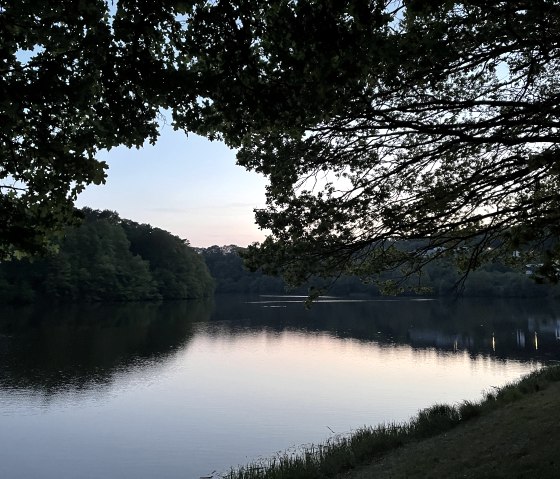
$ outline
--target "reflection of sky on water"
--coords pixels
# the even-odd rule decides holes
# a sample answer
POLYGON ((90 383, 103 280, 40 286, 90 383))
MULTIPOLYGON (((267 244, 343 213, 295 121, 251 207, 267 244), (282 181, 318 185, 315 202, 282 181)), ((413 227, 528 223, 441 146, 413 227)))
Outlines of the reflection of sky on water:
MULTIPOLYGON (((98 377, 80 378, 79 380, 72 376, 66 376, 62 373, 55 378, 56 385, 52 385, 47 388, 41 388, 29 382, 5 386, 0 382, 0 416, 8 416, 15 414, 35 415, 58 409, 95 407, 99 403, 113 399, 123 390, 142 388, 154 381, 154 379, 165 373, 169 356, 157 359, 145 360, 135 360, 129 363, 125 367, 113 369, 110 376, 105 374, 98 377), (22 401, 25 401, 25 408, 22 410, 22 401)), ((36 384, 42 382, 39 378, 36 384)))
POLYGON ((92 311, 78 310, 62 319, 59 311, 46 318, 29 313, 22 324, 3 322, 0 331, 0 441, 1 448, 0 477, 13 477, 16 470, 23 477, 82 477, 85 470, 92 477, 153 478, 197 477, 302 443, 316 442, 367 424, 406 420, 420 408, 437 403, 480 398, 482 390, 509 382, 557 355, 556 306, 532 310, 526 303, 503 308, 498 304, 445 305, 438 302, 394 301, 316 304, 309 312, 301 304, 279 302, 258 304, 231 298, 211 304, 142 305, 92 311))
POLYGON ((291 405, 290 415, 310 404, 314 409, 336 410, 334 421, 362 413, 366 423, 392 419, 401 420, 412 414, 423 404, 427 405, 434 401, 456 401, 477 396, 481 393, 481 384, 503 383, 536 366, 537 362, 525 363, 516 360, 498 361, 489 356, 479 355, 473 358, 465 350, 456 353, 431 349, 416 349, 407 345, 368 343, 351 338, 341 339, 328 333, 313 333, 298 331, 239 331, 234 335, 220 335, 214 326, 209 330, 202 324, 190 348, 186 352, 188 360, 202 363, 209 376, 212 371, 221 370, 222 379, 219 383, 219 389, 236 391, 240 383, 252 390, 247 394, 262 403, 291 405), (394 412, 395 401, 399 402, 400 412, 394 412), (257 378, 258 382, 253 383, 246 378, 257 378), (295 389, 299 400, 293 399, 295 389), (372 401, 375 397, 375 407, 372 411, 372 401))
POLYGON ((280 297, 270 295, 254 298, 229 297, 215 303, 142 304, 107 307, 99 306, 54 310, 47 314, 42 311, 28 311, 16 321, 6 321, 6 315, 0 317, 0 387, 12 393, 23 390, 47 405, 57 394, 76 398, 108 394, 115 377, 122 383, 145 370, 147 377, 157 376, 177 353, 188 346, 194 335, 202 333, 223 338, 263 332, 282 334, 288 331, 309 335, 324 334, 344 340, 349 339, 371 345, 409 345, 418 350, 431 349, 437 352, 467 352, 473 360, 480 355, 502 360, 546 361, 559 359, 560 316, 556 316, 555 305, 539 309, 525 302, 505 308, 503 304, 489 303, 446 304, 433 300, 397 299, 356 300, 352 303, 341 302, 336 298, 328 297, 308 311, 302 306, 303 296, 280 297))
POLYGON ((280 331, 287 328, 309 331, 326 331, 340 338, 353 338, 368 342, 408 344, 416 348, 432 348, 449 351, 467 351, 474 357, 480 354, 489 355, 501 359, 535 360, 548 361, 560 359, 559 343, 560 327, 560 309, 557 303, 522 301, 464 301, 448 302, 431 299, 406 298, 402 299, 386 298, 370 300, 356 299, 350 304, 343 304, 348 300, 338 301, 335 297, 315 304, 311 311, 304 311, 301 306, 301 297, 288 297, 267 296, 253 299, 242 306, 237 306, 236 321, 230 321, 232 308, 217 308, 212 317, 214 321, 225 321, 222 334, 234 334, 242 328, 267 328, 280 331), (535 333, 539 337, 535 343, 535 333))

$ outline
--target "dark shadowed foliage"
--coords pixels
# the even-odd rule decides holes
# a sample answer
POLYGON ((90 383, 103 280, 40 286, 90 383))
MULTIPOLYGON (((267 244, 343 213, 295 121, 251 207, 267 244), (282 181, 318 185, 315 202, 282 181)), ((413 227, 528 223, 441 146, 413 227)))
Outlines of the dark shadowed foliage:
POLYGON ((202 258, 189 247, 187 242, 165 231, 146 225, 140 225, 128 220, 122 220, 115 212, 84 209, 82 213, 86 219, 80 226, 67 228, 58 246, 58 252, 41 259, 32 260, 26 259, 6 261, 0 264, 0 299, 6 302, 28 302, 38 299, 65 301, 117 301, 202 298, 213 293, 213 282, 202 258))

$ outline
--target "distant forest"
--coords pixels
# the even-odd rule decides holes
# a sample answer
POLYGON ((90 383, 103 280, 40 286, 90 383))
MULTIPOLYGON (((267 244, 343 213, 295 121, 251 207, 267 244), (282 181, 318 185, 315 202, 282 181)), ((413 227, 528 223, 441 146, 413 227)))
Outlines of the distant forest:
MULTIPOLYGON (((42 300, 66 302, 85 301, 119 301, 192 299, 210 296, 214 293, 270 294, 308 294, 310 288, 324 288, 328 294, 348 296, 376 296, 381 294, 375 283, 365 283, 355 276, 340 276, 337 280, 314 278, 307 284, 295 289, 288 288, 282 279, 247 270, 239 253, 241 249, 234 245, 203 248, 191 248, 187 241, 158 228, 120 218, 115 212, 86 209, 82 210, 84 221, 80 226, 67 228, 56 247, 57 252, 45 258, 12 260, 0 263, 0 303, 26 303, 42 300)), ((488 264, 469 275, 461 292, 465 296, 500 297, 560 297, 560 287, 535 283, 525 271, 518 271, 501 264, 488 264)), ((408 288, 421 287, 423 294, 437 296, 455 295, 457 291, 455 287, 461 276, 451 262, 441 259, 430 263, 423 269, 420 281, 411 279, 408 288)), ((388 276, 381 279, 392 279, 388 276)))
POLYGON ((120 301, 199 298, 213 294, 214 283, 202 257, 191 248, 186 241, 163 230, 121 218, 114 212, 83 209, 84 221, 79 227, 68 227, 58 245, 58 252, 48 257, 33 260, 23 259, 0 263, 0 302, 23 303, 43 299, 63 301, 120 301))
MULTIPOLYGON (((408 283, 403 285, 409 292, 404 294, 418 294, 411 291, 415 288, 422 291, 422 295, 431 296, 450 296, 459 294, 472 297, 512 297, 525 298, 548 297, 560 297, 560 289, 559 285, 538 284, 530 277, 531 269, 520 271, 500 263, 489 263, 470 273, 462 287, 456 288, 461 276, 451 260, 439 259, 427 264, 422 271, 421 278, 409 278, 408 283)), ((313 278, 310 283, 295 289, 289 289, 281 278, 267 276, 259 272, 252 273, 246 270, 239 254, 240 248, 234 245, 227 246, 214 246, 197 250, 202 254, 214 280, 216 293, 236 293, 281 294, 288 292, 299 294, 308 294, 310 288, 325 288, 327 294, 346 296, 378 296, 382 293, 375 283, 364 283, 359 277, 343 275, 336 279, 313 278)), ((393 279, 388 273, 380 279, 385 280, 393 279)))

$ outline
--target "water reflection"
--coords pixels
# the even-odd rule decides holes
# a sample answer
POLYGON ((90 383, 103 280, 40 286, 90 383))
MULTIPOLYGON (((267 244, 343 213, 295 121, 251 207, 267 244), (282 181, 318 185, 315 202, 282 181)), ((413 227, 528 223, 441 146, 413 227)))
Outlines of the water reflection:
POLYGON ((0 388, 7 390, 29 390, 47 397, 63 392, 84 393, 92 389, 103 389, 108 387, 116 374, 123 375, 132 370, 152 367, 166 361, 186 346, 193 336, 193 322, 208 320, 212 309, 212 302, 178 302, 174 303, 144 303, 101 305, 97 304, 81 306, 73 305, 54 308, 31 307, 21 308, 4 308, 0 313, 0 388))
POLYGON ((315 304, 309 312, 292 298, 285 300, 280 297, 267 297, 265 303, 256 298, 245 302, 234 296, 217 302, 211 321, 221 326, 208 334, 238 334, 245 330, 258 330, 263 329, 280 332, 286 329, 314 332, 323 331, 341 339, 350 338, 382 344, 407 344, 417 349, 432 348, 441 351, 466 351, 473 358, 479 355, 490 355, 498 359, 508 359, 549 361, 560 359, 560 304, 553 302, 518 300, 484 300, 440 301, 436 300, 420 301, 413 299, 386 300, 338 302, 334 298, 315 304), (533 339, 529 342, 525 341, 526 336, 533 339))
POLYGON ((106 388, 116 375, 144 368, 152 368, 169 361, 177 352, 186 348, 195 334, 224 339, 265 332, 278 337, 285 331, 299 331, 305 334, 327 333, 332 337, 382 345, 408 345, 416 349, 432 349, 443 352, 467 352, 473 359, 479 355, 488 355, 500 360, 545 361, 560 359, 560 306, 556 303, 521 301, 466 301, 456 302, 408 300, 346 301, 328 298, 307 311, 303 306, 301 297, 269 297, 244 298, 228 296, 212 301, 69 306, 56 308, 31 307, 23 308, 5 308, 0 311, 0 388, 6 390, 28 390, 48 396, 63 392, 106 388))
POLYGON ((456 302, 398 300, 342 303, 332 297, 307 311, 299 298, 253 298, 223 297, 211 302, 77 306, 53 309, 43 308, 5 309, 0 311, 0 444, 3 455, 0 465, 0 477, 40 477, 46 479, 65 477, 115 477, 140 479, 197 477, 299 444, 326 440, 333 432, 345 432, 365 424, 406 420, 420 408, 439 402, 476 399, 484 388, 505 383, 559 355, 558 327, 559 309, 556 303, 502 302, 456 302))

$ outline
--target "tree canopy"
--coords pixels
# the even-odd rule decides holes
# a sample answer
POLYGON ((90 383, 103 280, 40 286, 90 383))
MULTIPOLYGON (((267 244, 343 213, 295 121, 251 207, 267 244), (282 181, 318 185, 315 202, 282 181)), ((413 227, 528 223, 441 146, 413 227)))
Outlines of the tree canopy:
POLYGON ((0 302, 21 303, 43 300, 67 302, 80 301, 124 301, 203 298, 212 295, 214 288, 213 281, 201 255, 197 254, 186 241, 163 230, 120 218, 116 213, 109 211, 97 211, 86 208, 81 211, 85 219, 79 227, 67 227, 57 245, 58 253, 31 261, 27 258, 0 262, 0 302))
MULTIPOLYGON (((348 275, 339 275, 336 279, 311 277, 309 281, 296 288, 288 286, 281 278, 268 276, 259 271, 251 272, 244 267, 241 255, 245 249, 233 245, 221 246, 215 245, 207 248, 199 248, 198 251, 204 259, 215 284, 215 294, 228 293, 282 295, 310 295, 311 291, 328 290, 329 295, 362 297, 375 297, 381 294, 380 288, 368 282, 361 281, 359 277, 348 275)), ((530 265, 523 271, 495 262, 485 264, 476 271, 471 272, 465 280, 462 294, 467 297, 497 297, 540 298, 549 297, 558 298, 560 294, 560 285, 537 284, 530 278, 534 268, 530 265)), ((409 277, 404 285, 402 295, 428 295, 442 297, 456 297, 456 285, 461 275, 451 258, 439 258, 432 261, 422 269, 421 289, 417 287, 417 278, 409 277)), ((380 275, 380 283, 398 279, 398 274, 387 272, 380 275)))
POLYGON ((121 145, 140 147, 147 140, 154 142, 158 134, 158 115, 165 102, 157 97, 158 93, 151 85, 161 80, 166 63, 172 61, 173 44, 166 37, 166 31, 172 31, 176 23, 166 3, 119 1, 116 10, 111 11, 109 3, 103 0, 89 0, 77 2, 55 2, 47 0, 1 0, 0 5, 0 158, 0 260, 18 252, 32 253, 44 251, 49 241, 49 234, 76 220, 79 214, 73 207, 76 198, 86 185, 104 183, 106 164, 96 159, 98 151, 121 145))
POLYGON ((238 163, 268 176, 267 207, 256 212, 257 223, 271 232, 266 240, 250 249, 248 263, 267 272, 281 272, 293 283, 303 282, 309 275, 348 271, 365 276, 403 267, 407 275, 435 257, 451 255, 468 270, 499 255, 530 256, 537 245, 546 252, 540 259, 542 277, 557 280, 559 193, 558 147, 560 3, 556 0, 515 1, 389 0, 270 0, 162 1, 118 0, 112 10, 105 2, 89 0, 68 8, 48 2, 9 2, 0 9, 3 49, 2 102, 2 177, 16 182, 2 186, 3 244, 29 249, 33 239, 67 212, 76 193, 87 183, 103 181, 103 165, 95 160, 97 150, 121 144, 136 146, 157 136, 157 116, 161 108, 170 109, 175 127, 217 138, 238 149, 238 163), (395 246, 402 240, 418 240, 419 248, 402 250, 395 246), (20 227, 30 234, 18 243, 20 227), (31 58, 23 62, 21 51, 32 51, 31 58))
MULTIPOLYGON (((347 270, 368 276, 387 269, 402 269, 404 274, 419 270, 436 256, 452 255, 466 272, 484 261, 514 254, 524 263, 535 250, 546 250, 540 258, 540 276, 557 281, 559 198, 558 142, 560 3, 546 0, 531 2, 490 1, 318 2, 285 2, 255 17, 241 17, 239 25, 254 25, 253 36, 243 44, 254 53, 240 77, 244 88, 239 88, 240 119, 236 120, 217 102, 209 106, 214 112, 202 125, 220 132, 228 143, 239 147, 238 162, 270 177, 267 208, 257 212, 257 224, 272 231, 263 244, 252 247, 248 261, 270 272, 282 272, 297 284, 312 275, 347 270), (421 240, 417 248, 405 250, 395 247, 401 240, 421 240), (251 80, 243 81, 251 69, 256 70, 251 80)), ((206 35, 206 43, 219 42, 219 36, 206 35)))

